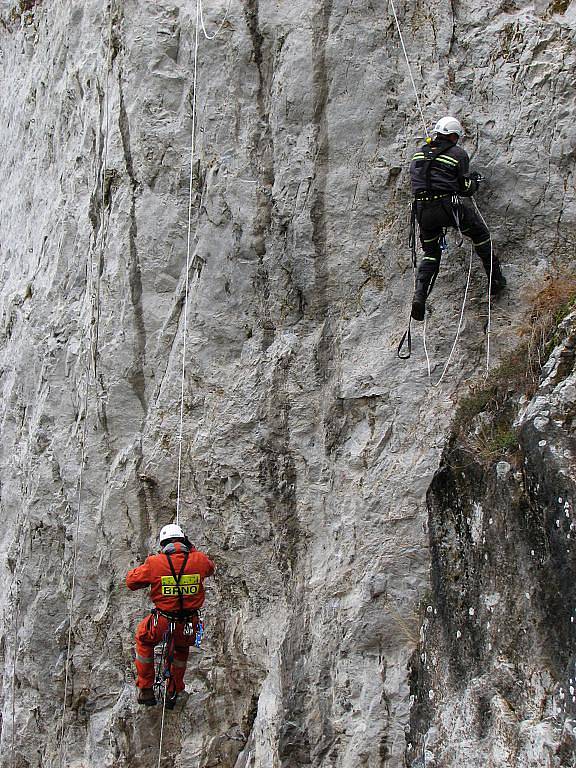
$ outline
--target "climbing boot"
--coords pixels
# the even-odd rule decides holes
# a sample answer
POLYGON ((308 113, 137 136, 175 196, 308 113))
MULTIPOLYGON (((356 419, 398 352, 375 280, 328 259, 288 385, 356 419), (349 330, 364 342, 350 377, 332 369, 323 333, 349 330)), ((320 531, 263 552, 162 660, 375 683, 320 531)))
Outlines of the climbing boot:
POLYGON ((496 256, 494 256, 491 263, 490 254, 480 254, 487 277, 490 282, 491 279, 490 288, 490 294, 493 296, 497 296, 503 291, 507 284, 506 279, 502 273, 500 263, 496 256), (492 275, 490 279, 490 273, 492 270, 492 275))
POLYGON ((492 296, 496 296, 500 294, 505 288, 507 283, 506 279, 502 273, 500 266, 498 262, 493 265, 492 278, 491 283, 490 292, 492 296))
POLYGON ((426 292, 416 289, 413 297, 412 304, 411 315, 413 319, 419 321, 423 321, 425 316, 425 312, 426 292))
POLYGON ((149 706, 156 705, 156 700, 153 688, 141 688, 138 695, 137 702, 142 705, 149 706))

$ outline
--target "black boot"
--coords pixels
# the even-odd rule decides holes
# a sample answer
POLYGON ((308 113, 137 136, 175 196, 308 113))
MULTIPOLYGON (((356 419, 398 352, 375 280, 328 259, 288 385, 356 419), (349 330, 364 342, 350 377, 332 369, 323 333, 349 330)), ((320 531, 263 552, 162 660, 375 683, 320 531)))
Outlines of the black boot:
POLYGON ((427 295, 425 290, 420 289, 417 287, 413 296, 411 313, 412 319, 419 321, 423 321, 425 316, 425 304, 427 295))
POLYGON ((479 254, 481 259, 487 276, 490 283, 490 292, 492 296, 496 296, 502 292, 506 286, 507 282, 501 270, 501 267, 498 258, 495 256, 491 256, 489 252, 488 254, 479 254))
POLYGON ((426 301, 429 291, 429 287, 436 270, 436 266, 431 270, 422 268, 423 266, 427 267, 429 265, 425 263, 421 265, 417 273, 415 290, 412 302, 411 316, 414 320, 423 321, 425 316, 425 309, 426 301))
POLYGON ((139 691, 137 700, 138 704, 149 706, 153 706, 157 704, 153 688, 140 688, 139 691))
MULTIPOLYGON (((490 290, 491 295, 496 296, 500 294, 505 288, 507 283, 506 279, 502 273, 498 259, 494 259, 492 267, 492 274, 490 290)), ((490 275, 488 272, 488 277, 490 281, 490 275)))

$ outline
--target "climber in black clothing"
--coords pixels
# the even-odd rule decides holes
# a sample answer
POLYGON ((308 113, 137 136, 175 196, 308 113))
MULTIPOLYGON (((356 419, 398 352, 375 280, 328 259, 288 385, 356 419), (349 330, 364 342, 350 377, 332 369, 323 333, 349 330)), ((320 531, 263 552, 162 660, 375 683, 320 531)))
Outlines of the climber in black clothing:
POLYGON ((501 293, 506 284, 498 259, 493 253, 490 233, 474 206, 464 198, 471 197, 478 189, 481 177, 476 173, 469 173, 469 156, 457 143, 464 131, 459 121, 452 117, 444 117, 435 125, 433 141, 424 145, 413 157, 410 168, 412 190, 414 195, 415 217, 419 224, 420 238, 424 254, 417 273, 415 291, 412 306, 412 318, 420 321, 424 319, 426 298, 440 265, 442 236, 446 227, 456 227, 463 234, 470 238, 489 278, 492 269, 491 294, 501 293))

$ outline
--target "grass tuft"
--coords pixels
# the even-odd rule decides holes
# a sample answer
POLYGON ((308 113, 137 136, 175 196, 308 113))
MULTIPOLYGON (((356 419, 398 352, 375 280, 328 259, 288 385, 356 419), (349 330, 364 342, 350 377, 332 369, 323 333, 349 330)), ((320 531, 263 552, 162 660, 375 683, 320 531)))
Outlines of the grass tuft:
POLYGON ((517 446, 517 435, 512 425, 518 411, 518 402, 522 396, 531 397, 537 389, 542 369, 554 347, 559 343, 558 326, 574 307, 576 302, 576 276, 565 272, 557 272, 546 277, 543 286, 530 293, 530 309, 525 319, 517 330, 522 341, 499 365, 492 370, 486 379, 472 383, 467 394, 459 402, 452 425, 452 439, 469 446, 486 461, 490 462, 517 446))

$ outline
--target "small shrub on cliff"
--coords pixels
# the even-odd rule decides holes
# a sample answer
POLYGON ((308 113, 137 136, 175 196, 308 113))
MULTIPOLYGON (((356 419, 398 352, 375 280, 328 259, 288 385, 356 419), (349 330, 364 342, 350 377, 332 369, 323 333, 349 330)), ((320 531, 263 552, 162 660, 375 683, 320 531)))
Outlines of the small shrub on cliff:
POLYGON ((537 389, 542 369, 553 348, 558 342, 557 333, 558 325, 574 307, 576 300, 576 276, 561 272, 546 277, 543 287, 532 293, 528 315, 517 331, 523 341, 498 366, 493 369, 485 380, 474 382, 470 387, 468 394, 459 401, 452 427, 452 439, 467 443, 486 460, 492 460, 517 445, 517 437, 512 425, 518 410, 518 402, 522 395, 531 397, 537 389))

